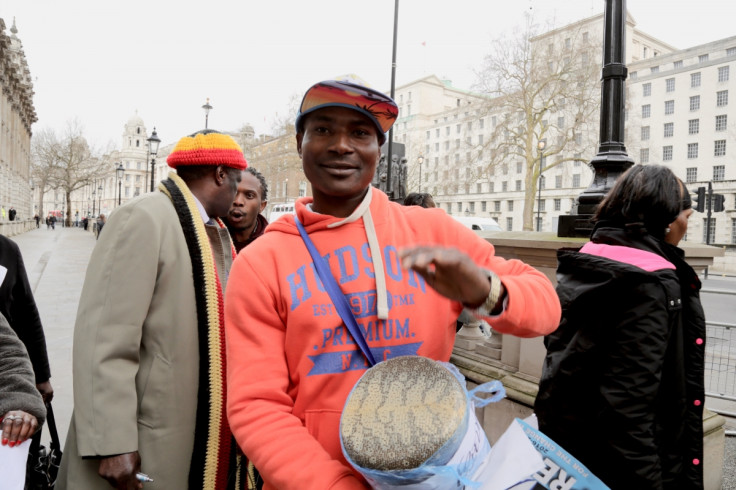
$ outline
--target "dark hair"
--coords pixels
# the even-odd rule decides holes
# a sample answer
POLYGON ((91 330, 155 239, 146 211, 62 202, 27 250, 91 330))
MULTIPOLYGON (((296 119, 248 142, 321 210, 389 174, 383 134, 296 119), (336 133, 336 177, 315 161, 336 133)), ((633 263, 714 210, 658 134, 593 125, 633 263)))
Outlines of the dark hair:
POLYGON ((594 222, 606 221, 614 225, 626 228, 637 225, 643 226, 650 235, 662 239, 669 224, 674 221, 682 210, 692 206, 689 193, 680 179, 667 167, 660 165, 635 165, 621 176, 599 206, 593 218, 594 222))
POLYGON ((405 198, 403 204, 407 206, 413 205, 417 205, 426 208, 428 199, 432 199, 431 194, 427 193, 409 193, 405 198))
POLYGON ((265 179, 263 175, 254 168, 249 166, 244 170, 249 173, 258 179, 260 185, 261 191, 261 201, 268 201, 267 195, 268 191, 268 187, 265 179))

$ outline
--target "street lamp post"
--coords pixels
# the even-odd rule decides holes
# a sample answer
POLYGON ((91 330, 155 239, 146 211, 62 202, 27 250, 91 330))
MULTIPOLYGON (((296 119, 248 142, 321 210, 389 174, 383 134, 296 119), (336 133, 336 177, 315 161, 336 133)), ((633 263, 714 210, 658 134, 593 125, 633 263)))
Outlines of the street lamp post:
POLYGON ((603 65, 601 76, 601 92, 599 142, 598 154, 590 161, 594 172, 593 180, 589 187, 579 195, 570 215, 561 215, 558 224, 558 237, 589 237, 593 227, 591 219, 598 205, 613 186, 617 178, 633 165, 633 159, 629 157, 623 141, 625 130, 625 82, 628 72, 625 62, 626 0, 605 0, 604 22, 603 65))
POLYGON ((151 135, 147 140, 148 144, 149 153, 151 157, 151 173, 150 188, 150 192, 154 192, 154 181, 155 159, 161 140, 160 140, 157 135, 155 126, 151 135))
POLYGON ((422 178, 422 168, 424 157, 420 154, 417 160, 419 165, 419 191, 421 194, 422 178))
POLYGON ((93 188, 91 195, 92 193, 92 216, 94 217, 96 214, 96 191, 94 187, 93 188))
POLYGON ((538 141, 539 164, 538 191, 537 214, 537 225, 536 227, 538 232, 541 231, 541 221, 540 217, 541 205, 542 174, 543 166, 543 151, 546 145, 546 139, 542 139, 538 141))
POLYGON ((206 100, 206 104, 202 106, 203 111, 204 109, 205 115, 205 129, 208 129, 208 116, 210 111, 213 107, 209 104, 210 99, 208 97, 206 100))
POLYGON ((116 169, 116 174, 118 182, 118 207, 121 203, 121 194, 122 180, 125 170, 121 162, 116 169))
POLYGON ((98 206, 100 214, 102 212, 101 203, 102 196, 103 192, 103 187, 100 185, 98 188, 99 201, 98 206))

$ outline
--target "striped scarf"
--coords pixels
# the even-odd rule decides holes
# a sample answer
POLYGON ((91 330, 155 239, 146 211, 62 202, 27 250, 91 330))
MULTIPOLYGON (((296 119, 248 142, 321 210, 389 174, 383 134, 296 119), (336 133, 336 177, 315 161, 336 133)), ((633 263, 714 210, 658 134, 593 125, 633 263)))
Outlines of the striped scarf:
MULTIPOLYGON (((226 418, 226 388, 225 384, 226 368, 224 329, 224 306, 222 289, 204 224, 192 194, 183 180, 174 173, 170 173, 169 178, 159 184, 159 190, 170 198, 178 215, 189 251, 193 274, 198 326, 200 367, 194 446, 189 473, 189 490, 215 490, 242 489, 245 475, 241 475, 242 461, 226 418)), ((219 226, 224 227, 223 221, 216 219, 219 226)), ((231 244, 231 252, 234 258, 236 253, 231 244)))

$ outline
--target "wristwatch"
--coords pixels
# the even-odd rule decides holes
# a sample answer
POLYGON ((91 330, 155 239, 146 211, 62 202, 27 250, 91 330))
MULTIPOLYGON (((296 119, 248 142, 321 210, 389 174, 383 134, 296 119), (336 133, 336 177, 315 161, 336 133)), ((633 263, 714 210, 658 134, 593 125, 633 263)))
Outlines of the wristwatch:
POLYGON ((489 270, 483 269, 484 274, 487 276, 490 283, 490 291, 484 302, 479 306, 475 308, 467 308, 474 316, 491 316, 499 300, 501 293, 501 280, 495 273, 489 270))

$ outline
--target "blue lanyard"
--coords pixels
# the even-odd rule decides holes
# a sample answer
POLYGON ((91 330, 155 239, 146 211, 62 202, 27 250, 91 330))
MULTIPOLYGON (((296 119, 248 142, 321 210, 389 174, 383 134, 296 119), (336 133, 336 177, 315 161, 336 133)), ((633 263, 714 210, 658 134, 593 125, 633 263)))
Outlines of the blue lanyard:
POLYGON ((301 236, 309 252, 321 281, 329 295, 339 314, 352 336, 371 366, 375 366, 376 362, 371 351, 368 346, 364 336, 359 327, 349 305, 347 300, 338 285, 328 266, 326 261, 322 258, 297 217, 295 216, 295 222, 301 236))

